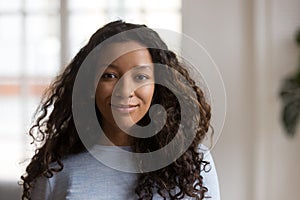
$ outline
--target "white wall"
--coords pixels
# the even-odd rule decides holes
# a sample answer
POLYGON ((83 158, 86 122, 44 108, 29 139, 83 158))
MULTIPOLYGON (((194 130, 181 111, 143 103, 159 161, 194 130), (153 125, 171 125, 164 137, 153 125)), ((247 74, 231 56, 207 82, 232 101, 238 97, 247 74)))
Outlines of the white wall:
MULTIPOLYGON (((270 45, 271 53, 271 70, 273 75, 269 85, 274 86, 270 88, 271 94, 275 95, 276 90, 278 90, 279 84, 283 77, 294 71, 299 62, 300 50, 295 43, 294 40, 295 31, 300 29, 300 0, 289 0, 287 1, 273 0, 271 6, 271 35, 270 33, 271 41, 270 45)), ((270 181, 272 195, 269 196, 269 199, 283 199, 298 200, 300 197, 300 192, 299 188, 300 184, 300 158, 299 154, 300 150, 300 125, 299 127, 297 137, 293 139, 286 138, 281 127, 277 123, 278 119, 277 114, 280 110, 280 102, 276 101, 272 101, 273 112, 271 115, 271 121, 268 125, 271 132, 270 137, 272 138, 271 149, 272 155, 270 155, 272 162, 269 166, 272 181, 270 181)))
POLYGON ((220 181, 222 199, 229 200, 276 199, 299 199, 300 172, 296 172, 300 164, 300 156, 296 156, 300 149, 300 134, 299 130, 296 138, 292 139, 287 138, 281 127, 279 119, 280 109, 280 102, 278 98, 278 92, 280 84, 280 80, 297 66, 299 50, 293 41, 295 32, 300 26, 300 0, 294 0, 229 0, 225 1, 213 0, 183 0, 183 32, 194 38, 206 48, 219 67, 224 80, 227 94, 227 114, 224 128, 221 136, 213 151, 220 181))

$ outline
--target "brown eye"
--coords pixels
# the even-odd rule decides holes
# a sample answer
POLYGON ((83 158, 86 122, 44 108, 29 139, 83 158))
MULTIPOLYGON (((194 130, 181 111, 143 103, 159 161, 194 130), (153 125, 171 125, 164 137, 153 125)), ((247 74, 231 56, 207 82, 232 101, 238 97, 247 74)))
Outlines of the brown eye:
POLYGON ((101 78, 106 79, 113 79, 118 77, 114 74, 112 73, 106 73, 104 74, 103 74, 101 78))
POLYGON ((149 76, 144 74, 139 74, 135 76, 135 80, 140 81, 148 80, 149 78, 149 76))

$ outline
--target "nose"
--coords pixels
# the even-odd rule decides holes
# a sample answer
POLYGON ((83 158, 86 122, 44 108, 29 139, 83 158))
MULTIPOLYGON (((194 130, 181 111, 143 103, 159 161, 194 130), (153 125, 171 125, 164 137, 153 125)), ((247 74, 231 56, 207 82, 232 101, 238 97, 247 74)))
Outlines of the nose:
POLYGON ((131 98, 134 94, 134 84, 130 77, 131 76, 125 75, 121 77, 116 84, 114 90, 114 96, 118 97, 127 98, 131 98))

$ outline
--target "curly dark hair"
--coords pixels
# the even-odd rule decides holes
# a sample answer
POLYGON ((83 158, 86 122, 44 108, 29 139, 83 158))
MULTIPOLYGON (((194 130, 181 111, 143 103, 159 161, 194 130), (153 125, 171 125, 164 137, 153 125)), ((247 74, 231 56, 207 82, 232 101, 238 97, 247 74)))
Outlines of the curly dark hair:
MULTIPOLYGON (((33 139, 33 143, 39 144, 31 161, 27 167, 26 172, 21 178, 21 183, 23 186, 23 192, 22 199, 31 199, 31 192, 37 178, 43 176, 48 178, 52 177, 54 173, 58 173, 64 168, 63 159, 68 155, 80 153, 87 150, 80 138, 75 126, 72 110, 72 95, 75 79, 80 67, 90 52, 98 45, 107 39, 117 34, 133 29, 142 28, 143 31, 138 31, 131 37, 121 38, 119 42, 126 41, 135 41, 145 46, 150 46, 149 50, 153 63, 158 63, 169 67, 179 73, 175 73, 171 70, 165 69, 165 73, 159 73, 158 67, 154 68, 155 74, 155 78, 161 78, 172 90, 160 84, 155 84, 154 94, 152 100, 152 104, 160 104, 165 108, 167 115, 166 123, 160 131, 155 135, 149 138, 134 138, 133 151, 138 152, 151 152, 166 146, 178 133, 181 139, 172 148, 178 148, 178 145, 183 145, 193 130, 194 136, 192 142, 187 149, 180 157, 167 166, 157 170, 138 174, 138 181, 135 187, 135 191, 139 199, 152 199, 154 193, 157 192, 164 199, 168 198, 173 199, 182 199, 186 196, 194 197, 196 199, 203 199, 208 189, 203 184, 203 178, 200 172, 204 170, 204 166, 209 163, 203 159, 203 152, 199 152, 199 146, 206 135, 210 127, 211 109, 205 98, 204 94, 194 81, 190 76, 186 67, 167 46, 162 40, 156 32, 144 25, 140 25, 128 23, 121 21, 115 21, 106 25, 95 32, 87 43, 77 54, 70 63, 59 76, 58 75, 45 93, 42 101, 37 110, 35 122, 29 130, 29 134, 33 139), (183 96, 184 102, 188 107, 187 111, 183 111, 180 107, 177 97, 179 95, 183 96), (56 163, 58 167, 50 167, 50 163, 56 163), (190 116, 195 110, 199 111, 197 115, 190 116), (196 128, 193 128, 192 123, 196 123, 196 128), (180 77, 184 77, 186 81, 182 81, 180 77), (181 116, 189 120, 183 120, 181 116), (179 124, 184 128, 180 129, 179 124), (188 91, 189 87, 193 91, 188 91), (165 77, 159 77, 163 74, 165 77)), ((149 122, 149 115, 147 114, 138 124, 144 124, 149 122)), ((152 119, 154 124, 162 123, 154 116, 152 119)), ((168 156, 171 153, 166 151, 164 156, 168 156)), ((158 115, 161 113, 156 113, 153 115, 158 115)))

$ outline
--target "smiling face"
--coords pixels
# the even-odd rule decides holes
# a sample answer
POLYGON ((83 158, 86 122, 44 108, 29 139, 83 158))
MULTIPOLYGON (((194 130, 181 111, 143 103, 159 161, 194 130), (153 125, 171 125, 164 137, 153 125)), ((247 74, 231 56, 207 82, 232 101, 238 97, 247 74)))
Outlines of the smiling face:
POLYGON ((139 43, 131 41, 131 42, 114 43, 105 48, 105 52, 101 55, 100 64, 102 67, 102 75, 98 83, 96 93, 96 104, 101 114, 101 124, 102 128, 107 135, 111 130, 115 130, 121 127, 122 130, 129 128, 143 118, 149 109, 154 91, 154 69, 149 51, 139 43), (123 54, 124 49, 131 49, 133 48, 139 48, 139 49, 123 54), (112 62, 107 64, 107 59, 118 57, 112 62))

